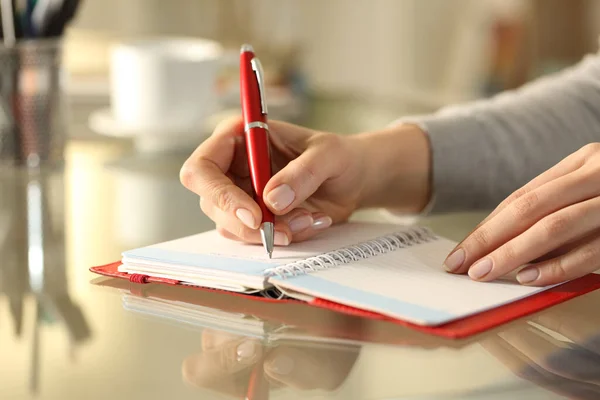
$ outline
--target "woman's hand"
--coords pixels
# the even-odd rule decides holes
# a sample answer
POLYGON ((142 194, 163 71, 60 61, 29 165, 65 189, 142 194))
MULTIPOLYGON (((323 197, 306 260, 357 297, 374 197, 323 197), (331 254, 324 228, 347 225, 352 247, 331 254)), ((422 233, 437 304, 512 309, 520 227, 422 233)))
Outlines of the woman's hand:
MULTIPOLYGON (((400 209, 416 211, 427 202, 429 161, 428 144, 423 133, 417 129, 399 128, 365 134, 343 136, 325 132, 321 132, 278 121, 269 121, 272 153, 273 175, 263 193, 267 206, 275 215, 275 245, 287 245, 292 241, 303 241, 335 223, 344 221, 359 207, 379 207, 392 206, 400 209)), ((216 223, 218 231, 226 237, 253 243, 261 243, 259 230, 261 211, 253 196, 247 161, 242 118, 233 118, 220 124, 212 136, 199 146, 182 167, 180 177, 184 186, 200 196, 200 205, 203 212, 216 223)))
MULTIPOLYGON (((270 121, 269 126, 272 151, 273 176, 265 188, 264 196, 267 206, 276 215, 275 232, 275 245, 287 245, 292 240, 303 240, 328 227, 334 222, 345 220, 357 207, 360 200, 362 176, 363 172, 361 152, 351 139, 329 133, 319 132, 282 122, 270 121)), ((199 195, 201 210, 215 222, 219 231, 226 237, 260 244, 259 226, 261 219, 261 210, 253 198, 246 153, 242 118, 235 118, 221 123, 211 137, 201 144, 186 162, 181 171, 181 180, 184 186, 199 195)))
POLYGON ((283 342, 271 347, 264 347, 258 339, 236 335, 206 328, 202 334, 202 352, 188 356, 183 362, 182 371, 185 381, 199 388, 211 389, 236 398, 245 398, 252 375, 259 369, 262 373, 263 382, 253 382, 254 385, 260 385, 264 391, 268 392, 276 388, 291 388, 301 391, 319 390, 334 391, 344 383, 355 364, 361 347, 351 345, 331 347, 321 346, 312 347, 291 342, 283 342))
POLYGON ((506 199, 465 239, 451 253, 444 263, 446 269, 455 273, 468 273, 472 279, 480 281, 491 281, 513 272, 526 264, 530 264, 518 272, 517 279, 521 284, 539 286, 558 283, 576 278, 600 269, 600 144, 594 143, 584 147, 534 179, 506 199))

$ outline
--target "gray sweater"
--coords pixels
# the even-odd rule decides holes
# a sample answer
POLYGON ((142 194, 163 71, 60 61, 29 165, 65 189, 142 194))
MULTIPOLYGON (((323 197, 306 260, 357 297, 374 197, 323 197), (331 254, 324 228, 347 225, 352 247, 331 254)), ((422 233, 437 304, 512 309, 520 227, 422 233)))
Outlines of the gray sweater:
POLYGON ((432 147, 434 199, 429 212, 436 213, 466 210, 484 210, 493 208, 512 192, 565 157, 591 142, 600 141, 600 55, 589 55, 576 65, 553 75, 541 78, 518 89, 472 103, 444 108, 435 114, 405 119, 419 124, 429 135, 432 147))

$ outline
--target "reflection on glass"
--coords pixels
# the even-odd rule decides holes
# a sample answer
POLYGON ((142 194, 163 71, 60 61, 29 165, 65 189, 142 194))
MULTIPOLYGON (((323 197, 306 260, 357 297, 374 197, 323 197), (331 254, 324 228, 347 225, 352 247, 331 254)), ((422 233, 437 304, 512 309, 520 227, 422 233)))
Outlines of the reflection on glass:
POLYGON ((534 317, 528 321, 481 341, 482 346, 517 375, 522 378, 548 390, 570 399, 600 399, 600 293, 593 293, 551 309, 534 317))
POLYGON ((266 398, 267 394, 288 390, 299 391, 318 390, 328 392, 340 390, 350 374, 365 343, 378 343, 409 346, 413 348, 460 347, 465 343, 446 341, 381 321, 371 321, 349 316, 299 303, 268 302, 209 290, 156 284, 134 284, 125 279, 98 277, 91 284, 121 290, 123 308, 128 312, 181 328, 190 328, 198 332, 199 348, 190 349, 182 361, 181 372, 184 383, 199 389, 207 389, 239 398, 253 393, 254 398, 266 398))
MULTIPOLYGON (((3 257, 0 266, 0 296, 7 296, 16 336, 27 337, 31 347, 29 386, 32 393, 39 392, 40 372, 40 358, 43 351, 41 325, 60 324, 64 326, 70 345, 69 351, 72 356, 76 348, 91 336, 91 331, 85 315, 79 306, 69 295, 65 261, 65 245, 63 224, 64 206, 62 201, 63 181, 61 172, 54 171, 15 169, 6 168, 0 171, 0 252, 3 257), (35 303, 32 332, 23 332, 24 309, 23 305, 28 298, 33 299, 35 303)), ((0 326, 4 325, 0 320, 0 326)))
POLYGON ((266 342, 250 337, 209 329, 205 329, 202 333, 201 351, 189 355, 182 364, 182 374, 185 382, 199 388, 206 388, 238 398, 243 397, 251 391, 257 399, 266 398, 268 391, 280 388, 290 388, 301 391, 317 390, 332 391, 340 387, 349 375, 360 352, 360 345, 344 345, 320 344, 316 342, 296 341, 266 342))
POLYGON ((29 281, 31 290, 35 293, 39 293, 42 289, 44 284, 44 228, 42 211, 43 213, 42 194, 40 181, 34 178, 29 181, 27 185, 27 219, 28 223, 27 227, 28 233, 28 261, 29 281))

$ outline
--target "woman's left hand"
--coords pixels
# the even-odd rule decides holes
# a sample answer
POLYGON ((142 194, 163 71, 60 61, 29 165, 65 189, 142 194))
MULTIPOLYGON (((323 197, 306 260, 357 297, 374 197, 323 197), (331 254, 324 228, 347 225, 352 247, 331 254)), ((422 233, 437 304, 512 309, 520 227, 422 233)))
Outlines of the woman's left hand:
POLYGON ((577 278, 600 269, 600 143, 593 143, 585 146, 531 181, 508 197, 453 250, 444 263, 446 270, 456 273, 468 273, 471 278, 478 281, 491 281, 511 273, 524 266, 517 274, 518 281, 524 285, 540 286, 559 283, 577 278))

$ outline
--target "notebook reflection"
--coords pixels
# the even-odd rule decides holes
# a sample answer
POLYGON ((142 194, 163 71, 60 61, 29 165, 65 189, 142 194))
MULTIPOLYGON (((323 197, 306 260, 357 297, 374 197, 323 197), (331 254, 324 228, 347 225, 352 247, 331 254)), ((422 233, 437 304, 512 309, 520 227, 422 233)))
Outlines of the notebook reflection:
POLYGON ((238 398, 244 398, 252 388, 257 394, 254 398, 266 398, 267 394, 286 389, 333 391, 342 387, 358 364, 358 357, 368 344, 384 344, 420 349, 446 348, 456 350, 469 347, 482 348, 521 378, 542 389, 575 399, 599 399, 600 395, 600 292, 590 293, 494 331, 465 340, 446 340, 392 324, 352 317, 300 304, 254 301, 220 292, 187 287, 149 284, 132 284, 123 279, 97 278, 93 284, 119 289, 122 294, 122 304, 127 311, 157 321, 197 330, 200 344, 186 352, 180 363, 183 382, 193 387, 212 390, 238 398))
POLYGON ((600 293, 594 292, 583 297, 566 303, 533 317, 528 321, 482 340, 481 345, 508 368, 520 377, 552 392, 570 399, 600 399, 600 311, 600 293))
POLYGON ((430 335, 426 335, 402 326, 381 321, 356 317, 321 308, 314 307, 301 302, 264 299, 260 294, 239 296, 233 296, 227 292, 199 288, 158 284, 136 284, 123 279, 107 278, 96 278, 91 284, 120 290, 122 294, 122 303, 125 310, 140 315, 165 322, 203 330, 207 328, 268 342, 294 341, 310 343, 315 345, 326 344, 356 344, 372 343, 392 345, 407 345, 426 349, 444 346, 458 348, 468 344, 468 341, 445 339, 430 335), (248 297, 255 297, 252 301, 248 297))
POLYGON ((419 333, 397 325, 354 317, 300 303, 284 303, 264 300, 250 301, 246 298, 218 291, 179 286, 155 284, 135 284, 123 279, 97 278, 91 284, 121 290, 122 303, 125 310, 151 320, 188 329, 197 330, 200 344, 186 353, 181 362, 182 379, 187 384, 199 389, 208 389, 239 398, 265 399, 267 394, 283 390, 307 390, 333 391, 344 384, 355 365, 363 346, 368 343, 393 344, 424 348, 436 348, 446 343, 450 346, 460 346, 461 341, 448 341, 419 333))
POLYGON ((361 349, 360 339, 365 333, 348 317, 302 305, 295 306, 261 302, 250 302, 227 295, 190 288, 159 285, 137 285, 118 279, 105 279, 96 284, 121 288, 123 306, 128 311, 167 322, 198 328, 201 345, 182 360, 182 378, 186 384, 199 389, 206 389, 238 398, 266 399, 272 391, 282 389, 332 391, 342 385, 354 366, 361 349))

